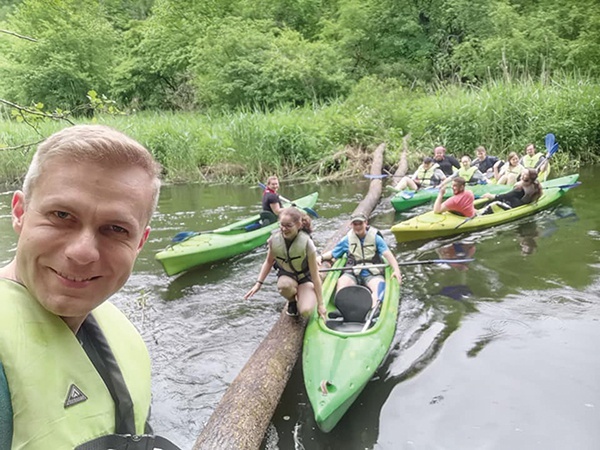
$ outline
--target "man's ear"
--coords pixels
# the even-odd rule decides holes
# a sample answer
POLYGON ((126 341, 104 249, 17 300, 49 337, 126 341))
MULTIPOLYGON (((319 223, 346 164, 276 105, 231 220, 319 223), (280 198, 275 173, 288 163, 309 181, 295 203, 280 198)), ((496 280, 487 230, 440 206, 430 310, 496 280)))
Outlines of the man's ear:
POLYGON ((14 231, 19 235, 22 230, 25 212, 25 202, 24 193, 21 191, 16 191, 13 195, 11 206, 12 206, 12 223, 14 231))

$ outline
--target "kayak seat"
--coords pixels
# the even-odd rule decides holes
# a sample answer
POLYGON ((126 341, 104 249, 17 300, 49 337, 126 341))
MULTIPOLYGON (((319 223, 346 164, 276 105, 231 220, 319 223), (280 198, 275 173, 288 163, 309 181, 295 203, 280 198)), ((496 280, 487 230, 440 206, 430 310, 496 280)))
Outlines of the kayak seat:
POLYGON ((260 218, 259 222, 262 227, 266 226, 277 222, 278 219, 276 215, 270 211, 261 211, 260 214, 260 218))
POLYGON ((371 292, 367 287, 356 285, 341 288, 336 294, 334 299, 334 303, 341 316, 342 320, 338 318, 327 320, 325 326, 336 331, 343 332, 353 333, 362 331, 366 320, 366 317, 372 306, 372 301, 371 292))

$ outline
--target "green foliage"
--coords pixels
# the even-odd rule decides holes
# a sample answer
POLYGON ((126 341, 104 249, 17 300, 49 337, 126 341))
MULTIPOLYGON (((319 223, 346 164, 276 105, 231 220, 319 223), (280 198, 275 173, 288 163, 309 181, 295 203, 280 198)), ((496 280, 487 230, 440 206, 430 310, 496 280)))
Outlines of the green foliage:
POLYGON ((193 69, 198 100, 204 107, 239 107, 245 105, 255 105, 268 108, 287 103, 298 105, 330 98, 344 91, 346 84, 345 76, 339 68, 340 62, 334 48, 324 43, 310 42, 302 38, 300 34, 289 29, 279 30, 267 21, 252 21, 229 18, 216 22, 207 28, 205 35, 196 42, 193 54, 193 69))
POLYGON ((97 2, 90 0, 56 0, 45 2, 25 0, 8 22, 11 29, 21 34, 34 37, 37 42, 12 38, 12 44, 7 50, 6 59, 12 61, 12 65, 0 65, 0 92, 17 102, 24 104, 41 101, 51 108, 69 109, 85 102, 86 94, 92 86, 101 91, 107 91, 114 55, 112 48, 118 37, 116 33, 103 16, 97 2))

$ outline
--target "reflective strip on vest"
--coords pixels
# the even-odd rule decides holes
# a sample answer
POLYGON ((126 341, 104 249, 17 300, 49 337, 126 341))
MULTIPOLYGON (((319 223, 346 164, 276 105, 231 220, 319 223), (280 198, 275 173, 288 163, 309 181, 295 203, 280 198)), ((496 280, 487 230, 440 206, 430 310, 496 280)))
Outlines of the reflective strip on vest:
MULTIPOLYGON (((48 312, 36 301, 21 284, 0 278, 0 357, 7 377, 14 414, 12 449, 38 450, 72 448, 90 440, 115 432, 115 404, 109 391, 74 334, 62 319, 48 312)), ((111 303, 105 302, 93 311, 93 315, 103 332, 122 373, 134 406, 136 434, 143 434, 151 399, 150 370, 150 359, 144 342, 132 323, 111 303)))

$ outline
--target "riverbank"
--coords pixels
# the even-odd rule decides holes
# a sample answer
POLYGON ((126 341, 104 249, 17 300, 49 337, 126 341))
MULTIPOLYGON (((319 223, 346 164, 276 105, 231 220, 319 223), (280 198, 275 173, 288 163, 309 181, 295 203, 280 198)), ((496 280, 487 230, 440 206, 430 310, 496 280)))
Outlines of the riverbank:
MULTIPOLYGON (((409 133, 409 166, 413 167, 418 159, 437 145, 443 145, 454 155, 473 154, 476 146, 485 145, 490 154, 505 156, 510 150, 522 154, 528 142, 535 142, 542 150, 545 133, 554 132, 562 148, 554 158, 556 167, 570 166, 573 160, 588 162, 597 160, 600 155, 598 132, 600 128, 600 112, 596 104, 600 94, 600 84, 584 78, 565 77, 546 81, 491 82, 479 88, 460 86, 441 87, 431 93, 409 91, 393 83, 364 79, 347 99, 324 105, 298 108, 284 107, 271 111, 246 110, 218 115, 204 115, 196 113, 146 112, 115 116, 101 115, 92 120, 122 130, 150 148, 164 168, 164 178, 167 183, 213 182, 231 182, 250 183, 276 173, 286 180, 319 180, 349 177, 364 173, 370 162, 370 152, 383 141, 387 144, 384 167, 389 170, 397 164, 402 148, 402 137, 409 133)), ((34 146, 45 137, 66 126, 66 122, 37 122, 34 127, 27 123, 5 119, 0 121, 0 154, 0 182, 17 184, 25 172, 34 146)))

